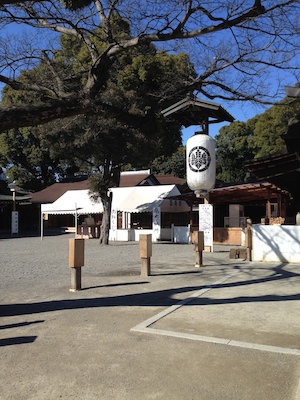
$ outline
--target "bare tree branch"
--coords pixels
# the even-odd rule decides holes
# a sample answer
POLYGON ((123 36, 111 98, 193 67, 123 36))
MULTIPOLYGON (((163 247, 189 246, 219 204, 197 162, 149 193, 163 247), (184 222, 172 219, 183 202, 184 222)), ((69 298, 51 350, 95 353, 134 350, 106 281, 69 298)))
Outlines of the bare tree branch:
POLYGON ((59 119, 94 113, 93 107, 96 105, 104 112, 109 112, 111 116, 115 116, 120 121, 133 127, 140 128, 145 122, 145 118, 140 115, 133 116, 120 108, 101 102, 90 103, 86 100, 80 100, 76 97, 62 100, 53 100, 39 104, 5 108, 0 109, 0 116, 1 126, 3 130, 11 129, 12 125, 14 125, 13 119, 15 119, 18 114, 18 127, 24 127, 28 126, 28 119, 32 120, 31 126, 42 124, 59 119))
MULTIPOLYGON (((11 87, 15 90, 33 91, 45 94, 49 97, 57 97, 56 93, 52 90, 45 86, 38 85, 33 83, 28 84, 30 83, 23 82, 0 75, 0 82, 1 82, 11 87)), ((1 112, 1 107, 0 110, 1 112)))
MULTIPOLYGON (((0 0, 0 6, 7 5, 12 5, 16 4, 25 3, 26 0, 0 0)), ((39 1, 41 0, 37 0, 35 1, 39 1)))
POLYGON ((208 98, 217 98, 227 100, 245 100, 268 104, 272 95, 269 91, 268 83, 275 70, 290 71, 289 79, 300 79, 298 65, 300 51, 299 28, 300 4, 298 0, 275 0, 269 3, 258 0, 253 0, 252 6, 243 1, 229 2, 225 0, 216 0, 204 6, 195 0, 180 1, 175 9, 172 1, 150 0, 146 2, 113 0, 107 4, 99 0, 92 0, 86 8, 72 12, 64 8, 58 0, 32 1, 0 0, 0 26, 3 32, 16 25, 26 27, 34 32, 52 32, 78 39, 90 58, 90 64, 78 65, 76 71, 80 84, 75 94, 73 85, 65 85, 65 82, 74 80, 74 71, 70 71, 69 76, 60 77, 60 71, 55 69, 55 55, 59 48, 51 50, 54 58, 47 57, 49 48, 43 47, 43 42, 35 47, 24 43, 23 54, 18 54, 8 43, 0 50, 0 81, 17 91, 24 90, 39 93, 46 102, 35 106, 21 105, 8 108, 0 108, 0 130, 21 126, 36 125, 60 118, 93 112, 103 96, 110 72, 121 57, 132 49, 157 43, 163 49, 174 52, 179 50, 188 51, 199 76, 192 82, 187 83, 182 92, 194 90, 198 91, 208 98), (52 82, 29 83, 17 77, 21 72, 21 60, 35 61, 43 58, 53 79, 52 82), (132 27, 131 37, 117 38, 111 24, 114 15, 119 15, 132 27), (106 35, 99 36, 99 26, 106 35))

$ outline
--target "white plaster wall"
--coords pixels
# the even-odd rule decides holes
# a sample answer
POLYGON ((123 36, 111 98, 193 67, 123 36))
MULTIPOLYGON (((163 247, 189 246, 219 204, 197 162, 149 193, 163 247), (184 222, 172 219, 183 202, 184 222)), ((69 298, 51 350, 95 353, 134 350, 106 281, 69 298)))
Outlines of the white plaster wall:
POLYGON ((155 241, 155 238, 153 236, 153 230, 151 229, 136 229, 138 230, 133 230, 134 234, 134 236, 132 240, 135 241, 139 241, 139 238, 140 234, 151 234, 152 236, 152 241, 155 241))
POLYGON ((116 241, 128 241, 133 240, 130 238, 130 234, 129 230, 125 229, 119 229, 114 232, 111 230, 110 229, 109 236, 109 240, 116 241))
POLYGON ((190 239, 190 227, 178 226, 174 226, 173 235, 173 242, 176 243, 184 244, 188 244, 190 239))
MULTIPOLYGON (((110 229, 109 240, 114 241, 139 241, 139 238, 140 234, 151 234, 153 235, 153 230, 151 229, 119 229, 114 232, 110 229)), ((161 236, 159 240, 171 241, 172 239, 172 229, 170 228, 161 228, 161 236)), ((184 231, 187 231, 189 235, 189 228, 183 227, 184 231)), ((188 241, 177 241, 177 243, 188 243, 188 241)), ((156 241, 154 237, 152 236, 152 242, 156 241)), ((185 236, 187 235, 185 232, 185 236)))
POLYGON ((253 261, 276 261, 296 263, 300 263, 300 226, 287 225, 282 226, 270 225, 253 225, 253 250, 252 257, 253 261))

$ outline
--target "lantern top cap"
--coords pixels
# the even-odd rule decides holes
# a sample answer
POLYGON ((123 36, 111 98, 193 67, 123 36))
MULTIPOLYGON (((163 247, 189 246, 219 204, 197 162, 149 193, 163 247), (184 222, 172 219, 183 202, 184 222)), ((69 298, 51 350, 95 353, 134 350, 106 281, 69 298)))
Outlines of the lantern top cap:
POLYGON ((222 106, 214 102, 199 99, 195 96, 191 95, 161 111, 164 117, 171 117, 176 120, 180 122, 183 126, 188 127, 192 125, 201 125, 205 120, 207 124, 211 123, 217 123, 225 121, 231 122, 235 121, 234 120, 233 116, 226 111, 222 106))
POLYGON ((287 97, 298 98, 300 98, 300 87, 294 87, 286 86, 284 87, 287 97))

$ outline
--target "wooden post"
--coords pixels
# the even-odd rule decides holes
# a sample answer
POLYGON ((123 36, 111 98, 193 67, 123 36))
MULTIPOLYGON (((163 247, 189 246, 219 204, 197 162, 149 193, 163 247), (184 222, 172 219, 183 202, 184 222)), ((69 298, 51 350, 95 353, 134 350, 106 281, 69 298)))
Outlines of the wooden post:
POLYGON ((278 195, 277 193, 277 205, 278 203, 277 215, 275 216, 279 217, 283 217, 282 212, 282 196, 280 192, 278 195))
POLYGON ((266 225, 269 225, 271 220, 271 192, 269 188, 268 189, 268 193, 267 206, 267 210, 266 225))
POLYGON ((71 269, 71 286, 70 291, 76 291, 81 290, 81 267, 84 266, 84 239, 69 239, 69 266, 71 269))
POLYGON ((139 237, 139 247, 141 262, 141 276, 147 276, 151 275, 151 264, 150 259, 152 255, 152 235, 150 234, 141 234, 139 237))
POLYGON ((246 230, 246 246, 248 250, 248 255, 249 261, 252 261, 252 223, 251 219, 247 219, 246 221, 247 225, 246 230))
POLYGON ((74 292, 77 291, 81 290, 81 267, 72 267, 71 270, 71 286, 70 291, 74 292))
POLYGON ((196 256, 196 260, 195 267, 203 267, 203 260, 204 240, 204 232, 202 231, 195 231, 193 234, 194 250, 195 248, 196 256))

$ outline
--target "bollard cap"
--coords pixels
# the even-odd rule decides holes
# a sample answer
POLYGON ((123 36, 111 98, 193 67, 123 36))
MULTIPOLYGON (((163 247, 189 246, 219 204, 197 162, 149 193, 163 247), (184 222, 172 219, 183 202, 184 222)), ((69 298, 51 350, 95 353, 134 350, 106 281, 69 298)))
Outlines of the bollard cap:
POLYGON ((69 267, 72 268, 80 267, 84 266, 84 239, 69 239, 69 267))
POLYGON ((150 234, 141 234, 139 237, 139 244, 140 258, 150 258, 152 255, 152 235, 150 234))

